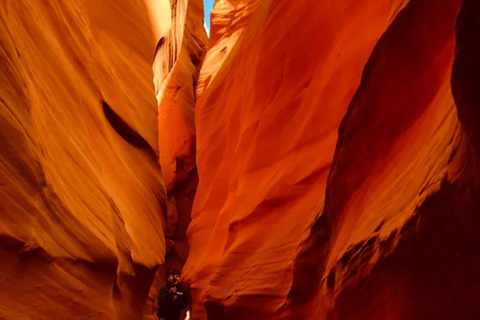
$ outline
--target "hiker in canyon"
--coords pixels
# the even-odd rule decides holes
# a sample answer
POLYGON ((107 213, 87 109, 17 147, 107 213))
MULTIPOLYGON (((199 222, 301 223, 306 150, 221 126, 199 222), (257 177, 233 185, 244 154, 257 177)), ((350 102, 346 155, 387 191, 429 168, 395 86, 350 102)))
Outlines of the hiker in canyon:
POLYGON ((182 310, 186 308, 188 304, 189 300, 187 293, 183 289, 180 282, 180 272, 174 269, 172 269, 167 272, 167 279, 166 283, 160 290, 158 297, 158 309, 157 314, 160 320, 179 320, 181 315, 182 310))

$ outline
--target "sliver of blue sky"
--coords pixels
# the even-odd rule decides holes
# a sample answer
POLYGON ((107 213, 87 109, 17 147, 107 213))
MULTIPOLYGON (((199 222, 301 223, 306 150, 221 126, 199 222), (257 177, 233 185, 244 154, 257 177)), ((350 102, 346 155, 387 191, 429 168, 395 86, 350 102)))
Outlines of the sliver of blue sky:
POLYGON ((204 0, 205 21, 205 25, 208 35, 210 32, 210 13, 213 7, 214 1, 216 0, 204 0))

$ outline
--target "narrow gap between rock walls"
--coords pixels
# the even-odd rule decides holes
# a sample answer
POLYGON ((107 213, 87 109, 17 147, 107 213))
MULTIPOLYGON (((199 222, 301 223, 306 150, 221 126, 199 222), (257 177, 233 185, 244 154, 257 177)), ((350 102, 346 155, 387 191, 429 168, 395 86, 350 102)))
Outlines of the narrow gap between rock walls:
POLYGON ((211 11, 215 0, 204 0, 204 5, 205 19, 204 21, 206 30, 208 35, 210 36, 210 27, 211 23, 210 18, 211 11))

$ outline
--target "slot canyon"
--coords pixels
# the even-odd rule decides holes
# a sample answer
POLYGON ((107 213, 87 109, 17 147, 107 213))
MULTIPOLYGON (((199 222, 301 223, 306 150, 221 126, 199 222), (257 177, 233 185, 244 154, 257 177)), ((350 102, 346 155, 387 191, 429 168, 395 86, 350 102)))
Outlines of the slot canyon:
POLYGON ((181 269, 182 283, 190 298, 188 319, 195 320, 467 320, 480 319, 480 108, 480 71, 480 1, 468 0, 215 0, 210 25, 205 26, 203 0, 0 0, 0 320, 35 319, 156 319, 157 295, 169 268, 181 269))

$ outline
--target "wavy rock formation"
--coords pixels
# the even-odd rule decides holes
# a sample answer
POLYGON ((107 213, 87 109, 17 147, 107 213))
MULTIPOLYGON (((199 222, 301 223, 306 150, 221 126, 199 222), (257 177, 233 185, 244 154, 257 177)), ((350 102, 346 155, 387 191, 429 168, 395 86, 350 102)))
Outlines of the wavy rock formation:
POLYGON ((480 312, 480 233, 480 131, 480 88, 480 4, 473 0, 320 0, 216 0, 207 52, 201 0, 65 1, 4 0, 0 8, 0 230, 0 319, 153 319, 154 301, 166 267, 184 267, 184 279, 192 292, 192 319, 363 319, 367 320, 478 319, 480 312))
POLYGON ((188 233, 190 250, 184 274, 194 297, 192 319, 339 319, 475 319, 479 316, 480 280, 475 271, 480 261, 479 238, 479 144, 478 85, 479 81, 478 22, 480 6, 474 1, 446 0, 349 1, 217 0, 214 7, 209 48, 200 74, 196 105, 197 163, 199 182, 188 233))
POLYGON ((155 45, 155 29, 150 23, 151 13, 143 1, 52 1, 13 1, 2 1, 0 8, 0 74, 2 86, 0 90, 0 295, 0 319, 141 319, 156 268, 165 261, 164 216, 166 212, 166 190, 157 161, 157 113, 151 67, 155 45))
POLYGON ((159 38, 156 50, 153 68, 155 76, 154 80, 158 105, 158 139, 160 155, 159 160, 167 188, 168 203, 167 248, 167 262, 169 266, 181 269, 187 257, 188 251, 186 232, 190 219, 192 205, 198 180, 195 161, 195 126, 194 119, 195 93, 200 65, 205 53, 207 37, 203 22, 203 0, 176 0, 171 2, 171 25, 173 26, 167 34, 159 38))

